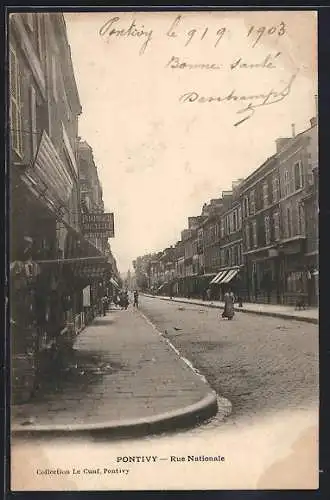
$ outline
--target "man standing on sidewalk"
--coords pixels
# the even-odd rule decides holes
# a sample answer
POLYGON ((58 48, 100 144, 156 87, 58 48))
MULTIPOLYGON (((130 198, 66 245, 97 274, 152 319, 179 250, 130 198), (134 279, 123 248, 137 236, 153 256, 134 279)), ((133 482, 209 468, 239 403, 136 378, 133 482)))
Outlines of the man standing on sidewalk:
POLYGON ((139 295, 137 290, 135 290, 133 295, 134 297, 133 307, 139 308, 138 307, 138 303, 139 295))
POLYGON ((102 297, 102 300, 101 298, 102 304, 103 316, 106 316, 106 314, 108 307, 108 301, 109 303, 108 298, 106 294, 102 297))

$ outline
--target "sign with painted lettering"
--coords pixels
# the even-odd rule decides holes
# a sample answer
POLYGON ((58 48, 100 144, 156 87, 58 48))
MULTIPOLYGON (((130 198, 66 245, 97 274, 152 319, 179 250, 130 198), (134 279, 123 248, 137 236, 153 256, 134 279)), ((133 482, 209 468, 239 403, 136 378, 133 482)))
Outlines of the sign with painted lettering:
POLYGON ((81 218, 82 226, 82 232, 86 235, 87 233, 89 237, 105 237, 109 238, 114 237, 114 213, 89 213, 87 214, 82 214, 82 220, 81 218))

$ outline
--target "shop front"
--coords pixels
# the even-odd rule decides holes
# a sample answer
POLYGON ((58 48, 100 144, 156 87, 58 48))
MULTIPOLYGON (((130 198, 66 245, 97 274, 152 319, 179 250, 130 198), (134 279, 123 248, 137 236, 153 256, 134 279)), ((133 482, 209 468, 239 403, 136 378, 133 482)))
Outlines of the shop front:
POLYGON ((308 283, 309 273, 304 254, 304 240, 301 238, 296 240, 281 244, 279 251, 280 261, 280 271, 281 295, 282 303, 294 306, 300 301, 307 305, 308 303, 308 283))
POLYGON ((272 248, 264 249, 254 253, 247 255, 246 276, 245 280, 248 293, 249 301, 257 303, 262 303, 277 304, 281 303, 281 290, 282 288, 280 270, 280 263, 279 252, 276 246, 272 248))
POLYGON ((319 303, 319 258, 318 251, 315 251, 305 255, 306 266, 307 284, 307 289, 308 305, 312 307, 318 307, 319 303))
POLYGON ((224 301, 224 295, 230 288, 236 296, 241 296, 241 272, 242 266, 235 266, 233 267, 228 267, 220 269, 219 271, 210 282, 210 299, 224 301))

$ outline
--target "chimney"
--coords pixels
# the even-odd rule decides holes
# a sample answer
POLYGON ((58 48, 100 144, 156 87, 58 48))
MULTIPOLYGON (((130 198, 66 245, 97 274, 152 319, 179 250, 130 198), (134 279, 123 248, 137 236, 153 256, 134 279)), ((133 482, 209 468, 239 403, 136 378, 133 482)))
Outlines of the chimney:
POLYGON ((283 149, 285 145, 289 142, 291 138, 279 138, 275 140, 276 146, 276 150, 277 154, 281 149, 283 149))
POLYGON ((318 96, 316 93, 314 97, 315 99, 315 110, 316 118, 318 118, 318 96))
POLYGON ((291 124, 292 133, 292 137, 294 138, 296 134, 295 131, 295 124, 293 124, 295 123, 291 124))
POLYGON ((317 125, 317 119, 318 118, 314 117, 310 119, 310 126, 313 127, 317 125))

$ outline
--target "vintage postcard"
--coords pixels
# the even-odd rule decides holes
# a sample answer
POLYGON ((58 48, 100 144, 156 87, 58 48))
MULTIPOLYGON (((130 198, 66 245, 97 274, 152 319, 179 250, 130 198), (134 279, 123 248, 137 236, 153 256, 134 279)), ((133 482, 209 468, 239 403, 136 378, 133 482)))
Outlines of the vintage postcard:
POLYGON ((7 337, 11 344, 11 491, 138 490, 248 490, 319 489, 318 439, 319 383, 318 342, 318 130, 317 13, 313 11, 201 11, 45 12, 10 12, 8 19, 8 88, 10 232, 10 326, 7 337))

